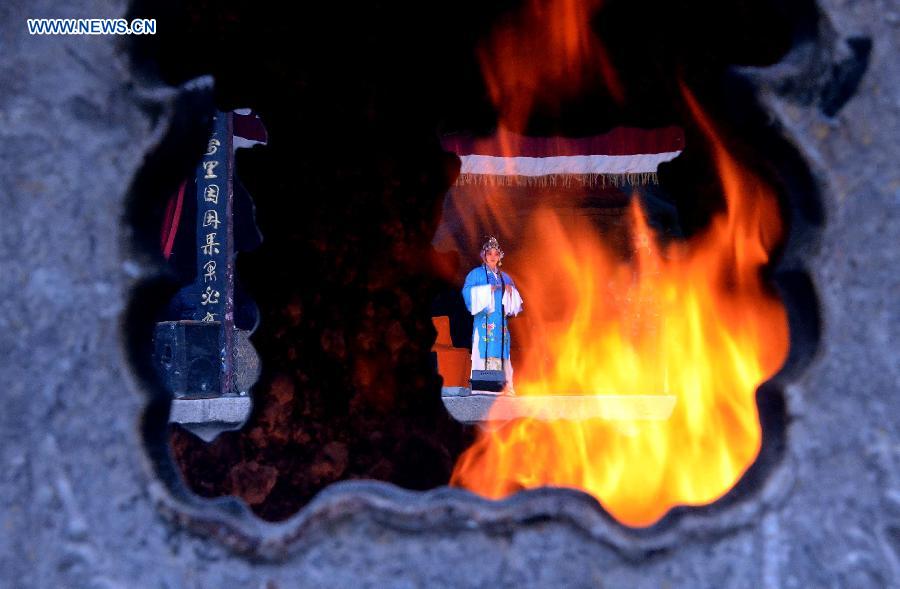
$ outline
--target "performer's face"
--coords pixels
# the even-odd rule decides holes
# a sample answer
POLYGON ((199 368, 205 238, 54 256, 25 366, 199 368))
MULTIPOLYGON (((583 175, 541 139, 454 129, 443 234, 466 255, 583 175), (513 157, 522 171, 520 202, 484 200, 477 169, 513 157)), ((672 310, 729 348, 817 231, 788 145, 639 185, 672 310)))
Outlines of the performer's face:
POLYGON ((485 260, 490 269, 495 269, 500 259, 500 256, 496 248, 490 248, 485 254, 485 260))

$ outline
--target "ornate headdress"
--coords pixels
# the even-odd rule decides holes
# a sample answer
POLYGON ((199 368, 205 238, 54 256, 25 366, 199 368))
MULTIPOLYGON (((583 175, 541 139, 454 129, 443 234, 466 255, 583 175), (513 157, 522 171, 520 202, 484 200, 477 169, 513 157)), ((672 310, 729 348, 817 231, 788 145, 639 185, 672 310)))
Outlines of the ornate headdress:
POLYGON ((493 236, 488 236, 487 241, 483 245, 481 249, 481 256, 483 260, 486 253, 491 249, 496 249, 502 261, 504 253, 497 239, 493 236))

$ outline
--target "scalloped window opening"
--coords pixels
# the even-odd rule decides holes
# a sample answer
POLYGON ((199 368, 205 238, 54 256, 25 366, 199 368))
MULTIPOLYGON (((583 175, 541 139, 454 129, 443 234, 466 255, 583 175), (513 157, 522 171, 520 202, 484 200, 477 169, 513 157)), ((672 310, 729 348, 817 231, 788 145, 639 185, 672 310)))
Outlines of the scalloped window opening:
MULTIPOLYGON (((160 300, 154 360, 174 398, 169 446, 189 488, 201 496, 237 495, 265 520, 287 519, 330 483, 369 478, 420 491, 451 484, 494 499, 540 485, 581 488, 625 526, 652 526, 676 506, 707 505, 728 494, 767 455, 766 442, 779 436, 783 410, 777 402, 760 402, 760 387, 776 378, 796 340, 775 271, 792 229, 787 176, 807 174, 799 159, 769 128, 745 82, 729 73, 728 66, 775 64, 808 27, 809 14, 770 3, 715 3, 689 8, 656 2, 542 0, 462 18, 450 15, 430 21, 431 35, 387 25, 347 40, 346 52, 324 57, 328 67, 299 62, 285 40, 262 41, 239 17, 225 37, 250 36, 244 59, 269 63, 264 73, 220 66, 215 57, 191 55, 191 27, 211 27, 181 12, 182 33, 151 39, 155 64, 174 81, 216 68, 220 104, 248 104, 253 110, 221 110, 195 169, 165 206, 159 246, 185 296, 160 300), (264 121, 273 140, 235 151, 236 116, 264 121), (480 256, 487 235, 496 237, 504 254, 497 274, 480 256), (352 77, 342 74, 348 63, 376 50, 383 59, 366 59, 352 77), (508 314, 507 286, 513 286, 522 300, 521 312, 508 314), (506 384, 493 392, 482 377, 497 377, 506 384), (403 39, 416 40, 416 55, 402 52, 403 39), (761 22, 774 32, 762 40, 754 33, 761 22), (473 292, 488 292, 478 308, 473 292)), ((215 9, 230 17, 253 13, 250 5, 215 9)))

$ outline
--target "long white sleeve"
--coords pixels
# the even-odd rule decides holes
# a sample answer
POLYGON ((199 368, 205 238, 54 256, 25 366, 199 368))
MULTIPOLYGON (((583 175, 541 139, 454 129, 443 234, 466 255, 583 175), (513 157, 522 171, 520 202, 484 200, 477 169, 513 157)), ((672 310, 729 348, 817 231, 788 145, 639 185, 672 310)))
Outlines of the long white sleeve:
POLYGON ((471 286, 470 293, 471 299, 469 308, 473 316, 487 309, 489 313, 494 311, 494 297, 490 285, 471 286))
POLYGON ((521 312, 523 304, 523 301, 515 286, 511 286, 509 290, 504 292, 502 302, 506 315, 510 315, 514 316, 521 312))

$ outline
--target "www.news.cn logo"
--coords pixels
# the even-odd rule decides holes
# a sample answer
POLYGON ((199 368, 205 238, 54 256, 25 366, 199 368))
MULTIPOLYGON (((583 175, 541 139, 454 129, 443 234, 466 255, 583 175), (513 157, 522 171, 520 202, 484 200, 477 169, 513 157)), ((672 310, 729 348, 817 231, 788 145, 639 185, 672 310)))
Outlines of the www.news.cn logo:
POLYGON ((156 34, 156 19, 135 18, 130 21, 122 18, 116 19, 84 19, 40 18, 38 19, 27 19, 28 32, 33 35, 129 35, 156 34))

